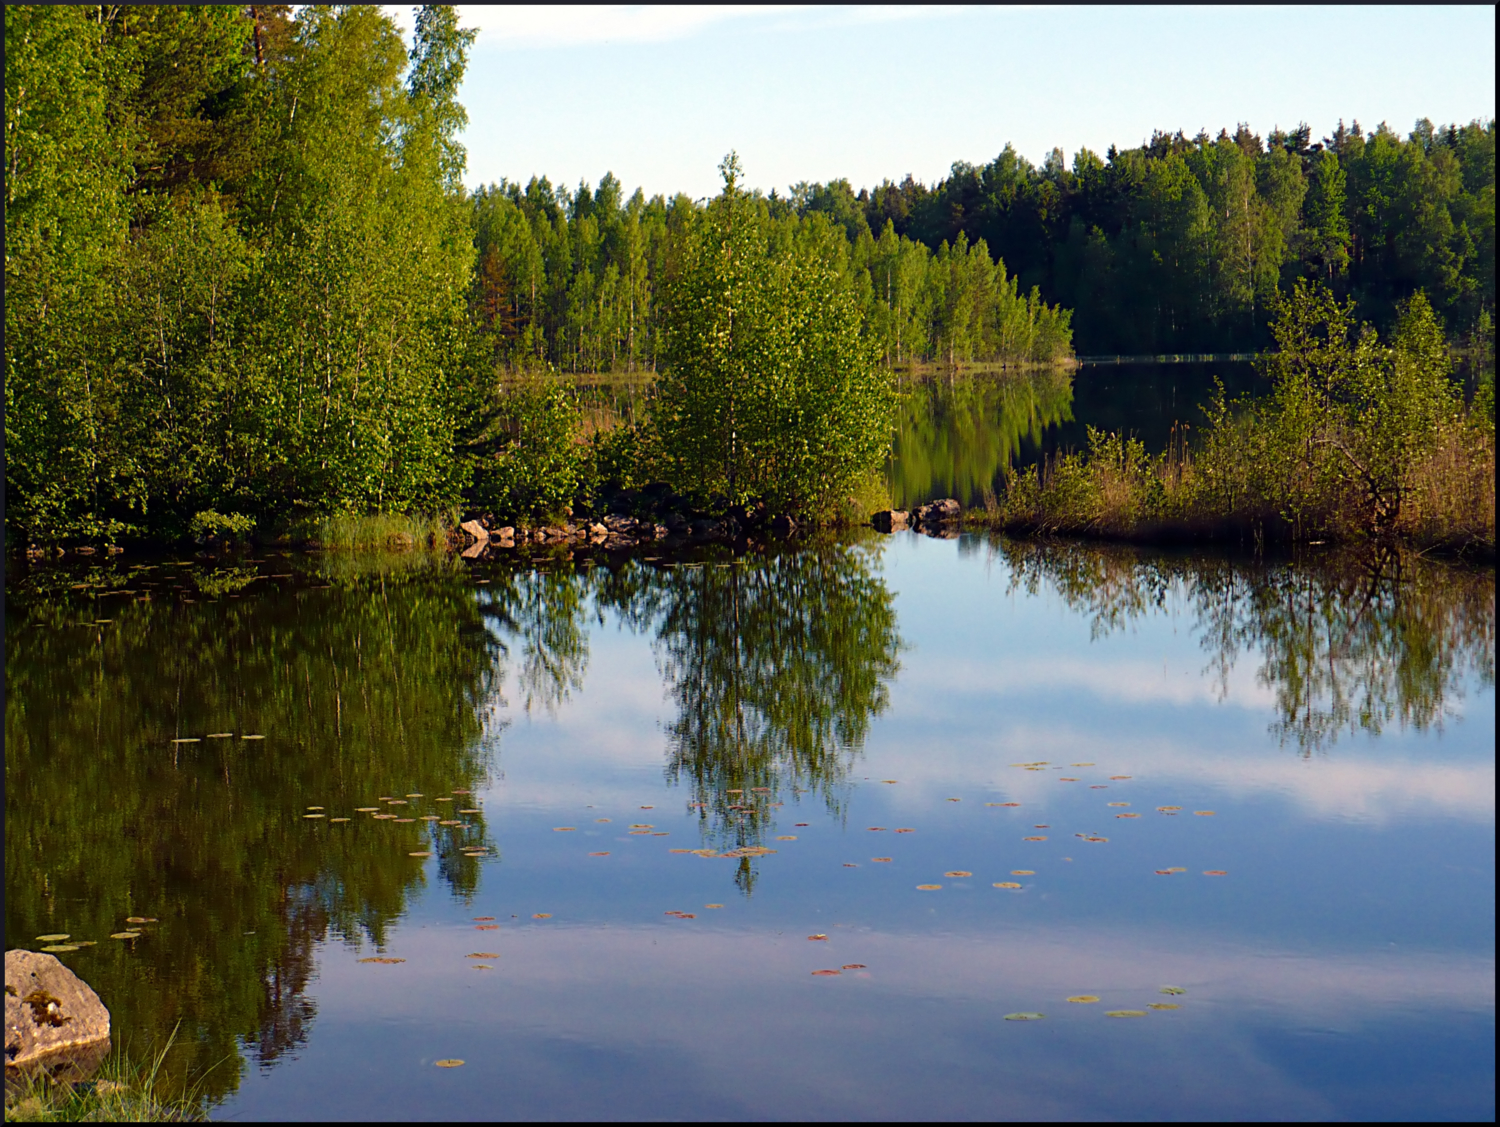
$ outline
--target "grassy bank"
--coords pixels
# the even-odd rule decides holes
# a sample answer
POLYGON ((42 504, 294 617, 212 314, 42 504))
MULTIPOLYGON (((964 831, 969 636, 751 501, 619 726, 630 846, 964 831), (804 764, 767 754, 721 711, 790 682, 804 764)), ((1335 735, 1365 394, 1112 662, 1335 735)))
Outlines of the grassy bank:
POLYGON ((389 548, 443 547, 458 522, 454 514, 418 514, 342 514, 298 520, 289 524, 279 539, 306 546, 338 550, 359 550, 389 548))
POLYGON ((1264 361, 1274 389, 1264 400, 1225 402, 1222 392, 1208 408, 1209 426, 1192 439, 1178 431, 1166 451, 1152 456, 1139 441, 1090 429, 1087 451, 1061 453, 1012 477, 978 521, 1011 533, 1055 533, 1135 540, 1336 541, 1389 537, 1415 546, 1492 559, 1495 551, 1495 431, 1493 374, 1484 380, 1470 403, 1451 376, 1451 364, 1439 325, 1420 293, 1405 305, 1390 343, 1383 343, 1325 291, 1300 285, 1280 309, 1274 327, 1279 348, 1264 361))
POLYGON ((4 1112, 6 1122, 205 1122, 209 1119, 195 1090, 176 1094, 166 1091, 161 1070, 171 1041, 148 1060, 130 1059, 120 1049, 108 1054, 93 1077, 81 1082, 52 1081, 42 1073, 13 1077, 7 1069, 4 1112))

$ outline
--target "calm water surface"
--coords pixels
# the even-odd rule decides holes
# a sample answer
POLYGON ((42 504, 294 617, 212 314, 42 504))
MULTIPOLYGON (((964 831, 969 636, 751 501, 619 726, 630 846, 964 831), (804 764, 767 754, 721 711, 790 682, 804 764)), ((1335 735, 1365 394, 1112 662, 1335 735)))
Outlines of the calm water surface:
POLYGON ((111 1006, 117 1039, 145 1051, 178 1029, 169 1068, 201 1083, 218 1116, 246 1119, 365 1118, 1492 1118, 1494 1113, 1494 575, 1386 558, 1273 562, 902 535, 791 548, 628 561, 551 558, 534 568, 410 554, 99 563, 13 572, 6 591, 6 945, 57 932, 96 945, 61 954, 111 1006))

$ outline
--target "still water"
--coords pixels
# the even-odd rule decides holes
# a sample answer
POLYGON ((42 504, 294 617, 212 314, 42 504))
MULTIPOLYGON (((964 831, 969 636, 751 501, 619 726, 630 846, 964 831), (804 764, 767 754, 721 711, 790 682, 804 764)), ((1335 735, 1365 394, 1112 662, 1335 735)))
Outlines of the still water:
POLYGON ((1165 450, 1177 427, 1190 434, 1207 421, 1202 408, 1215 394, 1217 380, 1230 399, 1265 395, 1270 385, 1250 361, 1217 362, 1086 364, 1072 370, 1062 368, 933 374, 905 381, 894 446, 886 475, 894 506, 905 510, 942 497, 954 497, 966 505, 982 505, 1001 491, 1004 475, 1012 468, 1032 465, 1057 452, 1086 450, 1088 427, 1138 438, 1152 455, 1165 450))
POLYGON ((6 941, 35 948, 48 932, 95 945, 60 954, 112 1008, 117 1041, 144 1052, 176 1032, 171 1075, 198 1081, 217 1118, 1157 1118, 1488 1119, 1494 1116, 1494 575, 1391 557, 1271 561, 897 534, 731 553, 715 547, 649 559, 545 557, 527 565, 416 554, 156 559, 22 570, 6 587, 6 941))

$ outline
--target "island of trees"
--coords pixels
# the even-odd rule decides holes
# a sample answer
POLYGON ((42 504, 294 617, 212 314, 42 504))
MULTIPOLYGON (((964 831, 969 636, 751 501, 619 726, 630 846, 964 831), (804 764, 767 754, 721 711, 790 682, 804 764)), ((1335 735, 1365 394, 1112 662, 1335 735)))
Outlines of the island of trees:
MULTIPOLYGON (((707 203, 626 192, 613 176, 569 190, 541 178, 465 191, 459 90, 472 37, 448 6, 418 8, 412 49, 379 8, 14 6, 6 16, 6 532, 8 545, 275 533, 328 514, 491 512, 522 521, 589 507, 610 487, 662 482, 701 505, 834 517, 878 468, 888 444, 896 371, 922 365, 1059 363, 1079 354, 1277 350, 1270 369, 1287 393, 1259 413, 1225 404, 1198 458, 1300 425, 1276 455, 1325 491, 1289 510, 1284 479, 1257 494, 1196 493, 1198 528, 1212 509, 1312 535, 1350 492, 1365 530, 1401 528, 1420 476, 1437 494, 1493 465, 1493 393, 1468 405, 1449 378, 1449 355, 1490 351, 1494 308, 1494 121, 1366 132, 1355 123, 1314 144, 1309 131, 1157 136, 1137 149, 1052 155, 1037 169, 1007 148, 982 169, 960 164, 931 188, 908 178, 857 192, 845 181, 794 185, 786 196, 745 191, 731 154, 721 195, 707 203), (642 372, 651 396, 645 419, 589 439, 563 373, 642 372), (1440 448, 1458 460, 1442 472, 1415 463, 1440 448)), ((1057 491, 1086 467, 1151 461, 1103 435, 1095 454, 1016 482, 998 519, 1014 526, 1104 528, 1098 512, 1057 491)), ((1166 461, 1136 482, 1155 498, 1166 461)), ((1157 501, 1138 511, 1178 519, 1157 501)))

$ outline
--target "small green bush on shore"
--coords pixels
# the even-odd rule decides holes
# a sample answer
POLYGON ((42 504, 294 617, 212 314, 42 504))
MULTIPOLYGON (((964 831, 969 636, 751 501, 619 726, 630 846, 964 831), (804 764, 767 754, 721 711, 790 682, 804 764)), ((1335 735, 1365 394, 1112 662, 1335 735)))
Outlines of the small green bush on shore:
POLYGON ((1274 392, 1264 400, 1228 402, 1221 392, 1208 409, 1210 425, 1194 445, 1181 433, 1164 453, 1151 457, 1139 441, 1090 429, 1087 451, 1062 454, 1014 476, 986 519, 1008 530, 1090 534, 1140 539, 1190 538, 1308 540, 1393 536, 1420 545, 1493 555, 1495 544, 1495 442, 1492 383, 1468 407, 1452 377, 1441 328, 1421 293, 1406 302, 1388 346, 1322 288, 1299 284, 1280 307, 1273 327, 1279 347, 1265 362, 1274 392))

